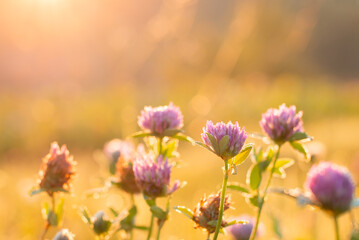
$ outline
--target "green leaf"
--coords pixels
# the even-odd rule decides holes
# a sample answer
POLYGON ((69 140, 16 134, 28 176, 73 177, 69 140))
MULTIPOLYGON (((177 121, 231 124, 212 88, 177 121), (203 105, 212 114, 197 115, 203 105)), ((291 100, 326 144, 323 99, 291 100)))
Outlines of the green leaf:
POLYGON ((152 206, 151 205, 150 210, 155 217, 161 220, 163 220, 167 219, 168 214, 166 213, 168 212, 166 212, 157 206, 152 206))
POLYGON ((206 133, 211 143, 211 145, 215 153, 219 153, 219 147, 217 141, 214 136, 207 132, 208 133, 206 133))
POLYGON ((155 204, 156 204, 154 199, 152 198, 150 198, 144 194, 143 195, 145 200, 148 205, 148 206, 153 207, 151 206, 155 206, 155 204))
POLYGON ((41 210, 43 218, 46 220, 47 220, 49 212, 49 209, 50 207, 48 202, 45 202, 43 205, 42 212, 41 210))
POLYGON ((290 145, 296 150, 303 154, 305 159, 309 159, 309 154, 307 150, 301 143, 297 142, 290 142, 290 145))
POLYGON ((219 141, 218 148, 219 146, 219 155, 223 155, 221 154, 225 153, 226 150, 229 144, 229 137, 230 136, 226 135, 219 141))
POLYGON ((89 215, 88 211, 86 207, 82 207, 81 209, 80 207, 80 212, 82 220, 86 223, 89 224, 91 224, 91 219, 89 215))
POLYGON ((40 193, 46 191, 45 189, 33 189, 35 190, 30 190, 29 194, 31 195, 29 196, 32 196, 40 193))
POLYGON ((171 140, 173 141, 169 141, 164 148, 163 152, 163 156, 170 158, 174 157, 175 155, 176 157, 175 150, 177 149, 178 145, 178 140, 171 140))
POLYGON ((227 188, 229 189, 238 191, 244 193, 250 193, 250 192, 247 188, 247 187, 242 184, 238 183, 228 183, 227 188))
POLYGON ((262 202, 263 202, 262 198, 261 198, 257 195, 252 195, 246 198, 246 200, 251 204, 256 207, 259 207, 262 202))
POLYGON ((279 169, 281 168, 285 169, 293 165, 295 161, 293 159, 289 158, 279 158, 279 160, 278 158, 274 167, 279 169))
POLYGON ((285 178, 286 176, 285 170, 282 168, 275 168, 273 171, 273 175, 281 178, 285 178))
POLYGON ((255 148, 254 150, 254 154, 253 154, 255 162, 261 162, 263 158, 263 150, 260 146, 257 152, 255 148))
POLYGON ((56 204, 55 211, 55 215, 56 213, 58 223, 61 223, 63 216, 64 205, 65 199, 62 197, 57 205, 56 204))
POLYGON ((181 133, 184 131, 180 129, 166 129, 163 133, 162 135, 165 136, 171 137, 179 133, 181 133))
POLYGON ((192 220, 193 218, 193 214, 192 210, 184 206, 177 206, 173 208, 178 212, 183 214, 192 220))
POLYGON ((50 209, 47 220, 50 225, 53 226, 57 226, 58 224, 58 219, 56 213, 51 210, 50 209))
POLYGON ((196 144, 210 151, 215 154, 216 154, 212 149, 203 143, 198 141, 195 141, 195 145, 196 144))
POLYGON ((145 226, 133 226, 133 228, 140 230, 148 231, 149 228, 145 226))
POLYGON ((216 227, 217 225, 217 220, 214 220, 207 222, 207 225, 209 225, 213 227, 216 227))
POLYGON ((179 140, 188 142, 192 144, 193 145, 195 145, 195 140, 188 136, 184 134, 180 133, 177 134, 171 137, 174 138, 175 138, 179 140))
POLYGON ((304 132, 296 132, 289 140, 290 142, 294 141, 298 141, 306 139, 312 140, 313 138, 309 136, 304 132))
POLYGON ((109 209, 114 216, 117 217, 118 217, 119 213, 114 209, 115 208, 109 207, 109 209))
POLYGON ((245 220, 233 220, 229 222, 224 226, 226 227, 237 224, 246 224, 249 222, 245 220))
POLYGON ((233 161, 233 164, 238 165, 239 165, 245 161, 249 155, 254 145, 255 144, 246 144, 242 149, 239 154, 238 154, 234 157, 232 161, 233 161))
POLYGON ((154 135, 150 132, 142 131, 138 131, 140 132, 137 132, 131 135, 130 137, 137 138, 145 137, 154 135))
POLYGON ((249 170, 247 176, 247 183, 250 187, 252 190, 256 190, 260 186, 261 180, 261 171, 259 165, 259 163, 255 163, 257 164, 253 164, 249 170))

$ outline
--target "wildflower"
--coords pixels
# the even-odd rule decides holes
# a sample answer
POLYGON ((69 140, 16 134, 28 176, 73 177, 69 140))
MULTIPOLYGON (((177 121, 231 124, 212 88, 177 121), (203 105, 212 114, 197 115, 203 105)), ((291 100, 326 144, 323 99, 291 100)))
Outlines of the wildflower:
POLYGON ((213 151, 224 160, 231 158, 237 155, 241 150, 247 137, 247 134, 244 129, 239 127, 238 122, 233 125, 230 121, 226 124, 222 122, 218 123, 217 122, 214 126, 212 121, 207 121, 206 125, 203 129, 203 133, 201 135, 203 142, 213 151), (223 143, 223 138, 228 138, 227 144, 223 143))
MULTIPOLYGON (((220 191, 216 194, 212 194, 207 197, 205 196, 203 197, 194 209, 193 220, 196 224, 196 228, 202 228, 206 229, 208 233, 212 233, 215 232, 219 214, 221 191, 220 191)), ((224 210, 225 210, 229 209, 231 200, 229 195, 226 195, 224 201, 224 210)), ((222 221, 221 225, 222 227, 226 226, 227 222, 223 220, 222 221)))
MULTIPOLYGON (((246 215, 243 215, 238 218, 238 219, 247 221, 247 223, 237 224, 232 225, 227 228, 227 229, 232 236, 234 240, 249 240, 255 223, 256 219, 250 216, 246 215)), ((258 237, 262 235, 264 230, 264 226, 260 223, 259 226, 256 236, 258 237)))
POLYGON ((92 218, 91 220, 93 224, 93 229, 96 234, 99 235, 106 233, 107 233, 110 228, 112 223, 111 222, 103 211, 98 211, 92 218))
POLYGON ((166 157, 165 160, 161 154, 158 158, 156 163, 152 156, 143 154, 138 156, 134 162, 134 173, 136 180, 137 184, 146 196, 153 198, 161 197, 166 196, 171 194, 179 188, 180 184, 178 180, 173 183, 172 187, 169 187, 170 181, 171 167, 166 157))
POLYGON ((183 116, 179 108, 171 102, 169 105, 156 107, 155 108, 148 106, 144 108, 141 112, 141 114, 138 118, 138 125, 144 130, 150 131, 153 134, 157 136, 164 136, 165 131, 176 130, 180 130, 183 126, 183 116))
POLYGON ((283 103, 278 109, 269 108, 266 113, 262 114, 262 118, 260 122, 260 125, 264 132, 277 144, 281 144, 289 140, 295 133, 300 132, 304 132, 302 119, 302 112, 296 113, 296 107, 294 106, 287 107, 283 103))
POLYGON ((350 209, 350 207, 353 197, 355 187, 351 176, 347 169, 345 168, 329 162, 323 162, 316 165, 314 165, 307 174, 307 178, 305 183, 305 187, 308 191, 313 202, 317 203, 323 210, 327 210, 335 216, 336 216, 350 209))
POLYGON ((54 240, 73 240, 75 235, 72 233, 67 229, 61 229, 55 236, 53 239, 54 240))
POLYGON ((73 161, 73 156, 70 156, 66 146, 64 145, 60 148, 58 144, 55 142, 51 144, 50 152, 43 158, 41 168, 40 166, 39 178, 40 176, 39 182, 40 188, 44 190, 51 196, 52 196, 54 192, 61 191, 69 191, 71 187, 71 181, 75 173, 74 167, 77 163, 73 161))
POLYGON ((141 191, 139 187, 137 186, 136 179, 134 174, 133 165, 133 158, 126 159, 124 158, 126 157, 122 156, 118 159, 116 166, 116 182, 119 187, 126 192, 132 194, 140 193, 141 191))

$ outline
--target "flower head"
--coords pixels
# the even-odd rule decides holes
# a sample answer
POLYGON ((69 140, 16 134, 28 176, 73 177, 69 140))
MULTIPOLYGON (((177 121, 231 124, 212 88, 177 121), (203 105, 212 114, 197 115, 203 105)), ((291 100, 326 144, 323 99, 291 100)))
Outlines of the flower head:
POLYGON ((116 166, 116 181, 118 186, 123 190, 128 193, 133 194, 140 193, 141 191, 137 184, 133 168, 133 162, 135 158, 131 158, 127 159, 125 157, 121 156, 118 160, 116 166))
POLYGON ((93 228, 94 232, 98 235, 104 234, 108 232, 112 224, 111 222, 106 215, 104 211, 98 211, 92 218, 91 220, 93 224, 93 228))
POLYGON ((260 125, 263 130, 272 140, 278 144, 281 144, 287 141, 297 132, 304 132, 302 119, 302 111, 296 113, 296 107, 294 106, 287 107, 283 103, 278 109, 269 108, 266 113, 262 114, 262 118, 260 122, 260 125))
POLYGON ((238 122, 233 125, 230 121, 226 124, 222 122, 216 123, 214 126, 212 121, 207 121, 206 125, 203 129, 203 133, 201 135, 203 142, 219 156, 223 159, 228 159, 233 157, 237 155, 241 150, 247 137, 247 134, 244 129, 239 127, 238 122), (221 143, 226 140, 221 141, 225 136, 228 136, 227 144, 223 144, 221 143))
MULTIPOLYGON (((216 194, 212 194, 207 197, 205 196, 203 197, 194 209, 193 220, 196 224, 196 228, 202 228, 206 229, 208 233, 212 233, 215 232, 216 226, 210 223, 218 220, 219 211, 220 205, 221 191, 216 194)), ((224 211, 228 209, 229 209, 231 201, 230 196, 226 194, 224 201, 224 211)), ((227 222, 223 220, 222 219, 222 224, 221 222, 222 227, 226 226, 227 222)))
MULTIPOLYGON (((249 240, 255 223, 256 219, 250 216, 246 215, 242 215, 237 219, 239 220, 243 220, 247 221, 247 223, 241 224, 236 224, 232 225, 227 228, 226 228, 235 240, 249 240)), ((256 237, 258 237, 262 235, 264 230, 264 226, 260 223, 257 230, 256 237)))
POLYGON ((72 156, 70 156, 66 146, 64 145, 60 148, 58 144, 55 142, 51 144, 50 152, 43 158, 41 168, 40 166, 39 178, 40 176, 39 182, 40 188, 44 190, 51 196, 54 192, 61 191, 69 191, 71 187, 71 181, 75 173, 74 167, 76 164, 72 156))
POLYGON ((157 135, 162 136, 166 130, 175 129, 180 130, 183 126, 183 116, 179 108, 171 102, 169 105, 156 107, 154 108, 150 106, 145 107, 141 112, 141 114, 138 118, 138 124, 141 129, 149 131, 153 134, 157 135))
POLYGON ((305 183, 305 187, 309 193, 312 201, 317 203, 321 208, 330 212, 335 215, 340 214, 350 209, 350 207, 353 197, 355 187, 351 176, 347 169, 345 168, 329 162, 322 162, 318 164, 313 166, 307 174, 307 178, 305 183))
POLYGON ((74 234, 72 233, 67 229, 61 229, 55 236, 53 239, 54 240, 73 240, 74 238, 74 234))
POLYGON ((137 184, 146 196, 151 198, 155 198, 170 195, 180 187, 180 183, 178 180, 169 188, 170 183, 171 167, 166 157, 165 160, 161 154, 156 161, 152 156, 143 154, 138 156, 134 162, 134 173, 136 180, 137 184))

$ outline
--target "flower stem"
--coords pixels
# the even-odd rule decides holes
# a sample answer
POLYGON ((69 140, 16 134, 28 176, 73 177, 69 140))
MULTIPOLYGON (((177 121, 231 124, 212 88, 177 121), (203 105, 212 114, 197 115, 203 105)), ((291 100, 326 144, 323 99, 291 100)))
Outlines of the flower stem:
POLYGON ((214 235, 213 240, 216 240, 218 237, 219 232, 221 227, 223 214, 224 208, 225 194, 227 186, 228 176, 228 160, 225 160, 225 173, 223 181, 222 190, 221 194, 220 207, 217 223, 216 229, 214 235))
POLYGON ((148 232, 147 240, 149 240, 151 237, 153 226, 154 220, 154 216, 152 213, 151 218, 151 220, 148 232))
POLYGON ((160 233, 164 224, 164 222, 162 223, 158 226, 158 228, 156 240, 159 240, 160 238, 160 233))
POLYGON ((257 216, 256 221, 256 223, 252 232, 250 240, 254 240, 256 235, 259 223, 262 210, 264 204, 265 198, 267 194, 267 191, 270 185, 274 171, 274 167, 279 156, 281 145, 278 145, 278 149, 274 160, 273 165, 264 190, 263 195, 261 198, 257 197, 259 198, 257 199, 261 199, 259 203, 257 216))
POLYGON ((338 223, 338 219, 337 215, 334 215, 334 218, 333 216, 334 220, 335 228, 336 240, 340 240, 339 227, 338 223))
MULTIPOLYGON (((51 225, 48 219, 47 218, 43 232, 40 238, 41 240, 45 239, 46 234, 49 229, 51 226, 51 225)), ((51 194, 50 197, 51 197, 52 205, 52 211, 55 212, 55 198, 53 194, 51 194)))

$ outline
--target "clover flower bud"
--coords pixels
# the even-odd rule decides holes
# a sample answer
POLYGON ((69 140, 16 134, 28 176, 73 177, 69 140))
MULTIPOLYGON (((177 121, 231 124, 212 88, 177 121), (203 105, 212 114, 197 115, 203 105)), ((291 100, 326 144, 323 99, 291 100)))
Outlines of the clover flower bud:
POLYGON ((175 106, 172 102, 169 105, 156 107, 154 108, 150 106, 146 106, 141 112, 141 114, 138 118, 138 124, 142 130, 150 131, 153 134, 159 136, 163 136, 166 130, 180 130, 183 126, 183 116, 181 112, 179 107, 175 106))
POLYGON ((177 179, 171 187, 168 185, 170 184, 171 166, 169 163, 167 158, 165 158, 161 155, 157 158, 157 162, 152 156, 143 154, 138 156, 134 162, 133 169, 137 184, 146 196, 153 198, 161 197, 166 196, 171 194, 175 191, 180 187, 180 183, 177 179))
MULTIPOLYGON (((243 220, 247 221, 247 223, 241 224, 236 224, 232 225, 227 228, 226 228, 233 238, 233 239, 238 240, 249 240, 254 226, 256 221, 256 219, 250 216, 246 215, 242 215, 238 217, 238 220, 243 220)), ((256 237, 260 237, 263 233, 264 232, 264 228, 263 224, 260 223, 257 230, 256 237)))
POLYGON ((329 162, 322 162, 318 164, 311 167, 307 175, 305 186, 313 202, 316 202, 322 209, 327 211, 336 216, 350 209, 354 194, 355 185, 349 172, 346 168, 340 166, 329 162))
POLYGON ((39 173, 39 184, 40 188, 44 190, 51 196, 52 196, 54 192, 61 191, 69 191, 71 187, 71 183, 70 182, 75 174, 75 170, 74 167, 76 164, 72 156, 70 156, 66 146, 64 145, 60 148, 58 144, 55 142, 51 144, 50 152, 43 158, 39 173))
POLYGON ((54 240, 74 240, 74 236, 76 236, 67 229, 61 229, 55 236, 53 239, 54 240))
MULTIPOLYGON (((208 197, 204 196, 197 205, 194 210, 193 219, 193 220, 196 224, 195 228, 201 228, 206 229, 208 233, 212 233, 215 232, 216 226, 216 225, 210 223, 212 223, 218 220, 219 211, 220 205, 221 191, 216 194, 210 194, 208 197)), ((226 195, 224 201, 224 211, 228 209, 229 209, 231 203, 231 199, 229 195, 226 195)), ((226 226, 227 222, 223 219, 221 223, 222 227, 226 226)))
POLYGON ((108 232, 112 224, 111 222, 103 211, 98 211, 93 217, 92 219, 93 227, 94 232, 98 235, 100 235, 104 234, 108 232))
POLYGON ((245 142, 247 137, 247 133, 246 133, 244 128, 240 128, 237 121, 235 124, 229 122, 226 124, 222 122, 216 123, 214 126, 212 121, 207 121, 206 125, 203 129, 203 133, 201 135, 203 142, 213 151, 224 160, 229 159, 237 155, 241 150, 245 142))
POLYGON ((294 106, 287 107, 284 103, 277 109, 269 108, 266 113, 262 114, 262 118, 260 122, 260 125, 263 131, 277 144, 281 144, 289 140, 295 133, 304 131, 303 127, 302 116, 303 112, 296 113, 296 107, 294 106))

